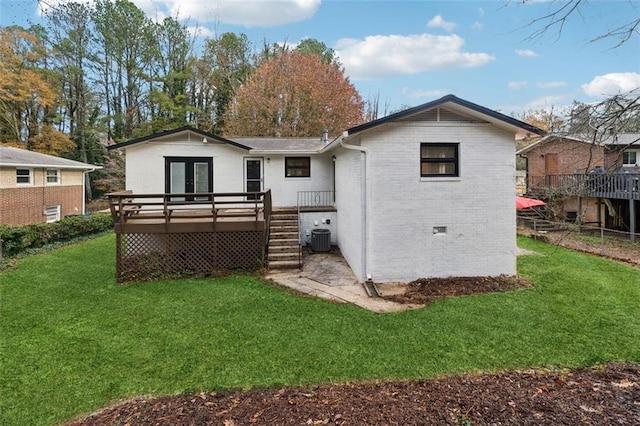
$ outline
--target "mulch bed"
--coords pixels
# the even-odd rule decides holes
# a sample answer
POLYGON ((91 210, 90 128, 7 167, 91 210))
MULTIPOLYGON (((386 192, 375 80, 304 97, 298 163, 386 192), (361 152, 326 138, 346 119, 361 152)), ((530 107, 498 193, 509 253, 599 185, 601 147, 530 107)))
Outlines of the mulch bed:
POLYGON ((275 389, 260 389, 243 392, 217 392, 166 397, 137 399, 109 408, 68 425, 228 425, 347 425, 370 424, 401 425, 412 424, 465 425, 635 425, 640 424, 640 364, 610 364, 603 366, 566 371, 533 370, 504 372, 493 374, 463 375, 415 381, 356 383, 275 389))

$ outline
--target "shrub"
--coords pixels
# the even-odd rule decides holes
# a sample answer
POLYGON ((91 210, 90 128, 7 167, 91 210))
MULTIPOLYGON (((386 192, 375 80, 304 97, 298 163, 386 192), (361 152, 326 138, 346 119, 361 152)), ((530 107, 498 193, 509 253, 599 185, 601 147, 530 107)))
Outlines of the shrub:
POLYGON ((25 251, 60 242, 70 241, 80 237, 88 236, 105 232, 114 228, 110 213, 98 213, 88 216, 69 216, 57 222, 32 224, 16 227, 0 225, 1 256, 14 257, 25 251))

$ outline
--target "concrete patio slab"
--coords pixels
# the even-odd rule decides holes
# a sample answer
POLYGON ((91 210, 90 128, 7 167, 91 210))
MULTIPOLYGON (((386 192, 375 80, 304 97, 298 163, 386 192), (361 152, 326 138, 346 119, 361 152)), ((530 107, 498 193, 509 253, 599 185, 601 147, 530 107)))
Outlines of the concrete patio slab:
POLYGON ((358 281, 345 260, 337 249, 324 253, 312 253, 304 249, 303 270, 278 271, 268 272, 264 277, 280 285, 290 288, 305 294, 341 303, 351 303, 373 312, 378 313, 397 312, 419 307, 392 302, 381 298, 374 298, 369 296, 362 285, 358 281))

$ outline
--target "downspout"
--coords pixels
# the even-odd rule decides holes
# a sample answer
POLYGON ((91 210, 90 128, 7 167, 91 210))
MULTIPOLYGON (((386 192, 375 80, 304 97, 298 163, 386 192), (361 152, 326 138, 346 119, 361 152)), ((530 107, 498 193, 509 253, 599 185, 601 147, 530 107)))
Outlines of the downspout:
POLYGON ((364 156, 365 164, 362 182, 362 189, 364 196, 364 219, 363 217, 365 238, 364 251, 365 275, 368 282, 372 281, 370 261, 371 245, 370 217, 369 188, 368 176, 369 162, 370 161, 367 148, 360 146, 352 145, 344 143, 344 137, 348 137, 348 132, 344 132, 340 140, 340 144, 343 148, 361 152, 364 156))
POLYGON ((90 173, 96 170, 97 168, 94 168, 96 167, 86 170, 83 171, 82 186, 82 215, 86 215, 86 181, 88 177, 88 173, 90 173))

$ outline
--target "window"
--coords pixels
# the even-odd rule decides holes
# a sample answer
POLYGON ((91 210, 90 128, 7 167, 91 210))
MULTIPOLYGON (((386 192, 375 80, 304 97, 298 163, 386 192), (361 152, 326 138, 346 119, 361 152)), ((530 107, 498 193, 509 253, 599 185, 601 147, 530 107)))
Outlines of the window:
POLYGON ((421 177, 455 177, 459 176, 459 165, 458 144, 454 143, 421 143, 421 177))
POLYGON ((31 185, 33 184, 32 179, 32 170, 30 169, 16 169, 16 183, 19 185, 31 185))
POLYGON ((636 150, 629 150, 623 152, 623 165, 626 166, 633 166, 640 165, 640 151, 636 150))
POLYGON ((58 169, 47 169, 46 172, 46 183, 49 184, 59 184, 60 182, 60 170, 58 169))
POLYGON ((57 205, 53 206, 48 206, 45 210, 46 222, 49 223, 55 222, 60 220, 60 214, 61 210, 60 205, 57 205))
POLYGON ((310 177, 310 157, 285 157, 285 177, 310 177))

